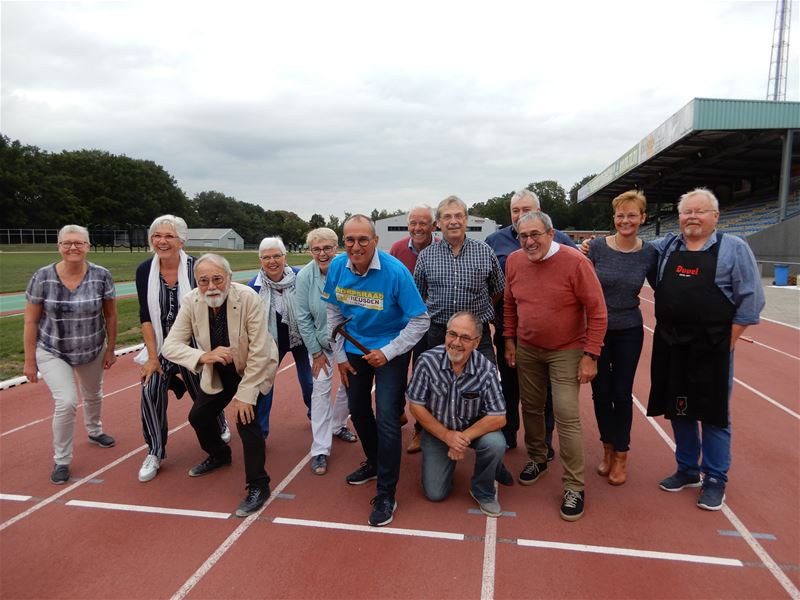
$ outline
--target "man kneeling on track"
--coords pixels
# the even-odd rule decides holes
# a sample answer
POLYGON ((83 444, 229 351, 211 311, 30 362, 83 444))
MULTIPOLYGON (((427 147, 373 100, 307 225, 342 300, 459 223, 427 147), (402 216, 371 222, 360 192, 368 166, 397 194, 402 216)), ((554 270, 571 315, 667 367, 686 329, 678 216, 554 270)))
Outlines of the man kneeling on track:
POLYGON ((232 272, 227 259, 215 254, 206 254, 196 261, 194 269, 197 287, 184 297, 174 324, 163 346, 163 356, 173 362, 200 373, 200 392, 189 414, 189 421, 195 430, 200 445, 210 456, 188 471, 189 477, 198 477, 231 463, 231 449, 220 438, 216 416, 233 400, 238 432, 242 441, 248 493, 235 512, 237 517, 246 517, 261 508, 269 496, 269 477, 265 469, 265 442, 255 418, 255 406, 259 393, 267 393, 273 385, 277 367, 277 348, 267 329, 265 314, 258 295, 248 287, 231 281, 232 272), (193 337, 198 348, 189 345, 193 337))
POLYGON ((448 320, 445 335, 445 343, 423 353, 418 360, 407 391, 411 412, 424 429, 421 435, 422 461, 422 484, 426 497, 434 502, 444 500, 452 490, 455 462, 464 458, 467 448, 472 448, 476 455, 470 493, 484 514, 499 518, 501 511, 494 485, 496 472, 503 459, 507 444, 501 430, 505 423, 505 403, 494 363, 476 351, 481 339, 482 325, 471 312, 458 312, 448 320))

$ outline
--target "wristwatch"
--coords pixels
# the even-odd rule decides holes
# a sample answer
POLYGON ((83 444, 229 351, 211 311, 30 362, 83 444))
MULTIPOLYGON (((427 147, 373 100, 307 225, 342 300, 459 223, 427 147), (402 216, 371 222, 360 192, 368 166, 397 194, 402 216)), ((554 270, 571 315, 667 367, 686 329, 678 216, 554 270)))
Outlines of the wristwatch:
POLYGON ((583 354, 584 356, 588 356, 589 357, 594 361, 598 361, 599 357, 599 355, 594 354, 587 351, 584 351, 583 354))

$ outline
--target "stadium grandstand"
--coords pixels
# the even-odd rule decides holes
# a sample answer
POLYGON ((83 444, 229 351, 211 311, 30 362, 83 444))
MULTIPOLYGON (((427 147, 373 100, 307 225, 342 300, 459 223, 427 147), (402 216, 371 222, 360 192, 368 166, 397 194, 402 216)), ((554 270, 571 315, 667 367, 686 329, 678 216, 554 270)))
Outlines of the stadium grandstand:
POLYGON ((648 199, 650 222, 639 231, 646 240, 678 229, 677 202, 681 194, 697 187, 706 187, 712 190, 720 201, 719 230, 747 239, 761 265, 779 262, 793 264, 795 273, 800 265, 800 102, 785 102, 695 98, 578 190, 578 202, 609 202, 618 194, 631 189, 643 190, 648 199))

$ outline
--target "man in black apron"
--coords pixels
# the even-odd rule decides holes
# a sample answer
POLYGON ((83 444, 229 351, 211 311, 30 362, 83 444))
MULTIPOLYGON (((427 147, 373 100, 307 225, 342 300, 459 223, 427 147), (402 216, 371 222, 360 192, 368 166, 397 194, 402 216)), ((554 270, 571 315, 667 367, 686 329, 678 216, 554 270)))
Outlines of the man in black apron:
POLYGON ((729 403, 733 377, 733 347, 747 325, 756 324, 764 303, 764 296, 754 257, 746 243, 739 238, 715 232, 719 215, 717 199, 709 190, 696 189, 682 196, 678 207, 681 235, 670 234, 654 242, 660 253, 655 290, 656 325, 651 366, 651 388, 648 407, 648 416, 664 415, 671 420, 676 444, 677 472, 659 483, 662 490, 676 492, 686 487, 703 487, 696 504, 705 510, 718 510, 722 507, 731 459, 730 445, 731 439, 729 403))

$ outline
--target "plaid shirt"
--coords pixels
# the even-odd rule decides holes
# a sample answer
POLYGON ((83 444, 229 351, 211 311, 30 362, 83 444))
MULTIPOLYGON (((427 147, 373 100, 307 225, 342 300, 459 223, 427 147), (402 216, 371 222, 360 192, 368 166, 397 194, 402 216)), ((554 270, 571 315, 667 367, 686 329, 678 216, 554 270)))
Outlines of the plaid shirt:
POLYGON ((432 323, 444 326, 452 315, 460 311, 471 311, 483 324, 493 320, 494 314, 491 298, 505 289, 505 277, 494 252, 486 243, 466 237, 458 255, 454 257, 450 243, 443 239, 439 244, 432 244, 423 250, 419 255, 414 273, 414 279, 421 295, 425 300, 432 323))
POLYGON ((446 428, 457 431, 463 431, 484 416, 496 416, 505 415, 505 403, 495 365, 477 351, 472 352, 461 374, 456 377, 443 344, 421 354, 414 367, 411 380, 406 393, 410 402, 423 406, 446 428))

